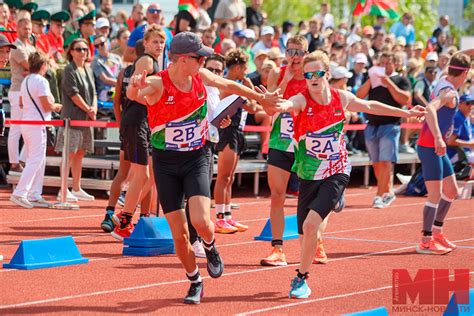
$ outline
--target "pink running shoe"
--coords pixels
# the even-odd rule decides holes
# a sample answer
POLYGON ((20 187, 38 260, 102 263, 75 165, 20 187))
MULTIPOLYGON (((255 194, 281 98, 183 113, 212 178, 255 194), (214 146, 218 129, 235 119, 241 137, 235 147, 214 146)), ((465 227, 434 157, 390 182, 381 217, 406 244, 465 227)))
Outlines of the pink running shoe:
POLYGON ((240 223, 231 218, 232 219, 226 220, 227 223, 236 228, 237 228, 238 232, 245 232, 248 228, 248 226, 240 223))
POLYGON ((217 233, 226 234, 230 234, 234 233, 238 231, 238 228, 235 227, 231 225, 226 221, 223 219, 217 219, 215 223, 215 232, 217 233))
POLYGON ((446 248, 432 239, 428 240, 430 241, 424 241, 423 238, 419 244, 418 244, 416 248, 416 252, 420 254, 443 255, 448 253, 452 251, 452 249, 448 248, 446 248))
POLYGON ((448 240, 444 234, 441 234, 443 233, 437 234, 433 233, 433 240, 444 247, 453 250, 457 248, 457 247, 455 244, 448 240))

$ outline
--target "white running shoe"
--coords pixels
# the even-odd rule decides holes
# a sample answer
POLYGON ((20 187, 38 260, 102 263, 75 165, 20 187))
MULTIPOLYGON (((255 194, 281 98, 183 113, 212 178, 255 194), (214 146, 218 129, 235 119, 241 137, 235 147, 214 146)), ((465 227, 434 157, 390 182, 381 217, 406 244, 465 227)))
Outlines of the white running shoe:
POLYGON ((94 201, 95 199, 95 197, 87 193, 81 188, 80 187, 79 191, 75 191, 73 190, 71 191, 72 195, 74 195, 78 200, 83 201, 94 201))
POLYGON ((383 201, 383 198, 380 196, 375 196, 373 202, 372 207, 377 209, 381 209, 385 207, 385 205, 383 201))
MULTIPOLYGON (((74 202, 72 203, 78 202, 78 198, 72 194, 70 190, 68 188, 67 190, 66 201, 69 202, 74 202)), ((60 201, 61 201, 61 192, 59 192, 57 196, 57 200, 60 201)))
POLYGON ((196 257, 202 258, 206 258, 205 250, 204 249, 200 240, 196 240, 192 245, 194 252, 196 257))

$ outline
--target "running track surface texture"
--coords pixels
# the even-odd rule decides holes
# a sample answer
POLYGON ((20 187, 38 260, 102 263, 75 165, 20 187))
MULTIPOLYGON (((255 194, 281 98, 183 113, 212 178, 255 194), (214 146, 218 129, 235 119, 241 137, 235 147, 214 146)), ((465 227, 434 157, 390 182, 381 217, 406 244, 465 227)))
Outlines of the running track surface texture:
MULTIPOLYGON (((218 248, 225 263, 225 274, 219 279, 209 279, 205 266, 205 259, 198 260, 205 287, 205 295, 199 306, 188 306, 181 303, 189 285, 178 259, 173 255, 154 257, 125 257, 121 255, 122 245, 99 228, 107 201, 103 198, 93 202, 82 202, 80 211, 41 209, 24 209, 9 202, 9 190, 0 191, 1 218, 0 250, 5 262, 9 262, 21 240, 72 235, 83 256, 90 259, 88 264, 27 271, 0 269, 0 314, 95 314, 146 313, 169 315, 222 314, 248 314, 287 315, 310 314, 327 315, 348 313, 385 306, 392 315, 392 269, 407 269, 413 278, 419 268, 447 269, 468 268, 474 272, 474 208, 469 200, 456 201, 451 209, 445 224, 445 234, 460 247, 445 256, 418 255, 414 251, 420 235, 424 198, 412 197, 400 197, 388 208, 377 210, 370 207, 376 189, 352 188, 346 191, 346 208, 340 213, 331 215, 323 241, 330 261, 325 265, 313 265, 308 282, 314 294, 307 300, 288 299, 289 285, 299 261, 299 242, 295 240, 286 241, 284 247, 289 265, 285 267, 263 267, 259 265, 260 258, 269 254, 271 248, 268 242, 254 241, 253 237, 259 234, 269 215, 269 197, 240 197, 233 200, 242 206, 233 215, 249 226, 249 231, 242 233, 216 236, 218 248)), ((296 199, 286 200, 286 214, 294 214, 296 210, 296 199)), ((470 283, 473 288, 473 273, 470 272, 470 283)))

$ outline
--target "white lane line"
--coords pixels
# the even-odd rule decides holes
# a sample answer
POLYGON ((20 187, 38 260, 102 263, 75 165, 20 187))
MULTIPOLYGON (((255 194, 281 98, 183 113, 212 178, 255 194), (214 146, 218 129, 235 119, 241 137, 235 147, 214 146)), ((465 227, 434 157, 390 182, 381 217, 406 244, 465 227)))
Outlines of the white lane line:
MULTIPOLYGON (((249 315, 272 311, 287 308, 308 304, 323 301, 334 299, 344 298, 358 295, 381 291, 387 290, 392 288, 392 285, 388 285, 381 287, 375 288, 347 293, 336 295, 329 296, 308 300, 300 300, 294 303, 283 304, 271 307, 254 310, 241 313, 235 315, 241 316, 249 315)), ((474 274, 474 271, 473 271, 468 274, 474 274)))
MULTIPOLYGON (((0 309, 6 309, 22 307, 35 305, 56 302, 80 298, 86 297, 97 296, 108 294, 124 292, 144 289, 189 282, 186 278, 181 280, 169 281, 149 284, 145 285, 122 288, 78 294, 59 297, 41 300, 29 301, 7 305, 0 305, 0 309)), ((226 273, 221 276, 224 277, 239 275, 262 272, 272 270, 283 269, 296 266, 299 264, 291 264, 286 266, 270 267, 226 273)), ((411 246, 407 247, 398 248, 358 255, 339 258, 330 260, 331 262, 336 261, 348 260, 385 253, 394 252, 414 248, 411 246)), ((209 276, 206 276, 202 279, 209 279, 209 276)))
MULTIPOLYGON (((0 305, 0 309, 8 309, 41 304, 61 301, 86 297, 97 296, 107 294, 117 293, 126 291, 130 291, 175 284, 189 282, 185 279, 183 280, 179 280, 164 282, 154 283, 146 285, 123 288, 86 293, 66 296, 43 300, 29 301, 15 304, 5 305, 0 305)), ((366 257, 381 254, 395 252, 414 248, 414 246, 410 246, 406 247, 396 248, 386 250, 338 258, 327 260, 330 262, 342 261, 366 257)), ((300 264, 290 264, 286 266, 270 267, 247 270, 228 273, 225 273, 221 276, 231 276, 255 273, 298 266, 300 264)), ((452 242, 461 242, 467 240, 455 240, 452 242)), ((276 306, 272 309, 284 308, 276 306)), ((209 276, 206 276, 202 279, 209 279, 209 276)), ((98 261, 106 258, 101 258, 95 260, 98 261)), ((337 296, 333 298, 338 298, 337 296)))
MULTIPOLYGON (((404 226, 408 225, 419 224, 423 222, 421 221, 414 221, 412 222, 407 222, 394 224, 375 226, 346 230, 333 231, 325 232, 323 236, 325 235, 341 233, 353 232, 371 230, 383 228, 388 228, 404 226)), ((454 217, 448 218, 445 220, 455 220, 466 219, 474 217, 474 216, 457 216, 459 217, 454 217)))
MULTIPOLYGON (((62 220, 75 219, 95 217, 101 217, 105 216, 103 214, 99 215, 92 214, 90 215, 80 215, 74 216, 58 217, 38 219, 33 220, 29 220, 9 222, 0 222, 0 224, 14 224, 33 223, 45 221, 51 221, 62 220)), ((252 205, 264 203, 268 204, 269 207, 270 203, 270 199, 268 198, 261 198, 261 200, 257 201, 253 201, 237 203, 240 205, 252 205)), ((349 193, 344 196, 360 196, 364 195, 373 194, 373 192, 365 192, 361 193, 349 193)), ((292 207, 296 207, 296 203, 294 206, 289 206, 292 207)))
MULTIPOLYGON (((369 242, 374 243, 386 243, 403 244, 416 245, 419 243, 413 242, 402 241, 388 240, 370 239, 360 238, 342 237, 326 236, 323 238, 326 239, 342 240, 353 241, 369 242)), ((474 249, 474 246, 461 246, 457 245, 457 248, 474 249)), ((470 239, 458 240, 457 243, 459 243, 474 240, 474 238, 468 238, 470 239)))

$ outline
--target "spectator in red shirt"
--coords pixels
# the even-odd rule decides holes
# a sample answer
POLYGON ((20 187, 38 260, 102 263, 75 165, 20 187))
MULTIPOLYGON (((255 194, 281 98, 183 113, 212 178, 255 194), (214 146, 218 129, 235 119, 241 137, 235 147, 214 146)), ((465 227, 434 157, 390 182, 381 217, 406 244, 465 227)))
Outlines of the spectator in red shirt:
POLYGON ((132 12, 129 18, 126 22, 129 30, 130 30, 130 32, 140 23, 144 20, 145 16, 144 8, 142 4, 138 3, 133 6, 132 11, 132 12))

